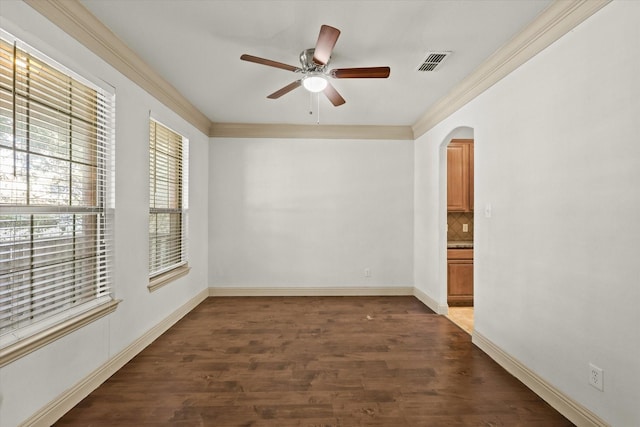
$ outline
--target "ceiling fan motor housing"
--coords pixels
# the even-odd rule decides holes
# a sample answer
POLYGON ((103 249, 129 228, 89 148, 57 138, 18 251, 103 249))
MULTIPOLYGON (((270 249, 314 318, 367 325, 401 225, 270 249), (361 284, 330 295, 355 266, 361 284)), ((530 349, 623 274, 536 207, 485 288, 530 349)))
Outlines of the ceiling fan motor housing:
POLYGON ((301 52, 299 58, 302 68, 303 72, 317 72, 324 73, 328 65, 329 61, 325 65, 318 64, 313 60, 315 49, 311 48, 305 50, 301 52))
POLYGON ((301 68, 287 64, 246 54, 241 55, 240 59, 246 61, 282 69, 296 73, 302 73, 301 78, 267 96, 270 99, 277 99, 284 95, 301 86, 313 93, 323 92, 330 102, 335 106, 343 105, 346 101, 329 82, 329 78, 341 79, 362 78, 389 78, 390 67, 365 67, 332 69, 329 73, 327 68, 330 61, 332 52, 340 33, 339 29, 326 25, 322 25, 314 48, 303 50, 299 57, 301 68))

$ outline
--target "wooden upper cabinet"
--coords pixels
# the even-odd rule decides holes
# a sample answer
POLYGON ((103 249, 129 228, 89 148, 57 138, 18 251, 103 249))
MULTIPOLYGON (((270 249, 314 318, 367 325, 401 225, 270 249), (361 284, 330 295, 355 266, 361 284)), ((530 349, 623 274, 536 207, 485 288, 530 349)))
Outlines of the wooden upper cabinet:
POLYGON ((448 211, 459 212, 468 212, 473 211, 474 200, 473 197, 474 190, 473 175, 473 139, 452 139, 447 148, 447 207, 448 211))
POLYGON ((474 144, 472 139, 469 144, 468 152, 469 166, 469 207, 469 211, 474 211, 474 144))

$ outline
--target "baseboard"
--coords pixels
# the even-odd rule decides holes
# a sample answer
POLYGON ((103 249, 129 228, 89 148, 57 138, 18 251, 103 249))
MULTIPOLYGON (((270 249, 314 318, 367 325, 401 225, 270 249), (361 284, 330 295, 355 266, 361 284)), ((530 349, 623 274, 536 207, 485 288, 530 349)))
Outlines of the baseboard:
POLYGON ((413 295, 430 308, 440 314, 446 314, 447 308, 438 305, 434 300, 424 293, 410 286, 397 286, 393 287, 213 287, 203 290, 172 313, 167 317, 105 363, 23 422, 19 426, 47 427, 53 424, 151 343, 209 296, 400 296, 413 295))
POLYGON ((398 286, 396 287, 209 287, 209 296, 314 296, 398 296, 413 295, 413 286, 398 286))
MULTIPOLYGON (((19 425, 24 426, 50 426, 60 418, 167 330, 209 296, 361 296, 384 295, 413 295, 438 314, 447 314, 448 307, 440 305, 421 290, 411 287, 316 287, 312 288, 290 287, 211 287, 200 292, 139 338, 81 381, 19 425)), ((504 351, 480 333, 474 330, 472 338, 473 343, 509 372, 577 426, 608 427, 609 425, 595 414, 564 394, 516 359, 504 351)))
POLYGON ((413 288, 413 295, 423 303, 437 314, 444 315, 448 315, 448 305, 441 305, 436 301, 424 292, 417 288, 413 288))
POLYGON ((476 330, 475 329, 472 338, 472 342, 495 361, 568 419, 579 427, 606 427, 610 425, 583 406, 576 402, 539 376, 522 363, 507 353, 476 330))
POLYGON ((53 424, 128 362, 183 317, 209 296, 209 291, 205 289, 199 293, 168 316, 127 347, 121 351, 101 366, 22 423, 21 426, 47 427, 53 424))

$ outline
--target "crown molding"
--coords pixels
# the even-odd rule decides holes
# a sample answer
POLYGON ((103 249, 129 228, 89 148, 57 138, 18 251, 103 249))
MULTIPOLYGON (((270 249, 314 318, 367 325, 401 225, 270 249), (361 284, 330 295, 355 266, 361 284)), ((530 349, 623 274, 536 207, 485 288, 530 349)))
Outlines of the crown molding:
POLYGON ((385 139, 413 140, 419 137, 466 104, 606 5, 612 0, 557 0, 546 9, 529 25, 490 57, 443 98, 438 101, 412 126, 381 126, 315 125, 214 123, 194 106, 182 95, 139 57, 77 0, 23 0, 28 4, 127 77, 209 137, 248 138, 266 138, 385 139))
POLYGON ((147 64, 77 0, 23 0, 29 5, 101 58, 183 118, 205 134, 209 133, 211 121, 185 98, 181 93, 165 80, 153 69, 147 64))
POLYGON ((314 125, 214 123, 194 106, 189 101, 147 64, 77 0, 23 0, 29 5, 101 58, 209 137, 258 138, 283 138, 364 139, 390 139, 413 140, 413 132, 410 126, 380 126, 314 125))
POLYGON ((612 0, 556 0, 533 21, 505 45, 499 49, 443 98, 437 102, 412 126, 414 137, 418 138, 496 83, 585 20, 612 0))
POLYGON ((379 126, 357 125, 305 125, 283 124, 258 124, 236 123, 213 123, 209 135, 211 137, 242 138, 307 138, 330 139, 366 139, 389 140, 414 140, 413 132, 410 126, 379 126))

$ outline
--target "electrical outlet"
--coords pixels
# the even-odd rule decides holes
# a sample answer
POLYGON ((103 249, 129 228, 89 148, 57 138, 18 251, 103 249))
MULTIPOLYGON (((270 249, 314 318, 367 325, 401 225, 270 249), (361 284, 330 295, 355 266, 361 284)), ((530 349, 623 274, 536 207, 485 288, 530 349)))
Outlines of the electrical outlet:
POLYGON ((467 224, 463 224, 462 229, 462 231, 466 233, 467 232, 469 231, 469 225, 467 224))
POLYGON ((589 362, 589 384, 599 390, 604 392, 603 386, 603 382, 604 378, 602 369, 596 366, 589 362))
POLYGON ((364 271, 364 276, 368 278, 371 277, 371 270, 369 268, 365 268, 364 271))

